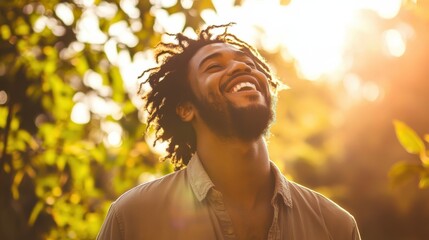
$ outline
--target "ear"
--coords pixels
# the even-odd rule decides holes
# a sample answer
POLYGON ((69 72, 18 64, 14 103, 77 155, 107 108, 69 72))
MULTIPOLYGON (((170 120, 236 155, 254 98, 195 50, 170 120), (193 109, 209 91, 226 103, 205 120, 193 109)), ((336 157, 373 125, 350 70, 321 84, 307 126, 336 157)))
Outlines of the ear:
POLYGON ((195 109, 193 104, 191 102, 187 101, 188 102, 179 103, 176 108, 176 112, 179 117, 180 117, 182 121, 186 122, 190 122, 194 117, 195 113, 195 109))

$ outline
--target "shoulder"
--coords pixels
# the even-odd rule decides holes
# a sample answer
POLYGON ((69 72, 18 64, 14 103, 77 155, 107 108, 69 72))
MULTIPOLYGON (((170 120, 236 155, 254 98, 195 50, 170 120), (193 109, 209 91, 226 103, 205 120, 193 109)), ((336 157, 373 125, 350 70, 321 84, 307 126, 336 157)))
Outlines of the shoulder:
POLYGON ((137 204, 140 206, 150 203, 154 201, 159 201, 165 198, 174 193, 178 189, 186 187, 186 170, 179 170, 181 171, 174 172, 159 178, 139 185, 129 190, 121 195, 113 204, 116 208, 121 209, 131 206, 136 207, 133 205, 137 204))
POLYGON ((356 228, 356 223, 354 217, 347 211, 332 200, 317 192, 294 182, 288 181, 289 183, 291 195, 293 203, 293 208, 302 211, 310 211, 316 215, 322 220, 328 229, 334 229, 340 227, 344 227, 350 229, 356 228))
POLYGON ((188 206, 192 210, 194 196, 187 178, 186 169, 170 174, 155 180, 141 184, 131 189, 123 194, 115 201, 112 204, 100 235, 100 239, 170 239, 166 237, 170 232, 159 232, 158 229, 171 229, 172 225, 176 219, 182 217, 186 213, 179 212, 180 206, 184 205, 188 206), (106 238, 107 235, 115 237, 106 238))
POLYGON ((129 190, 120 196, 117 200, 112 203, 110 210, 120 225, 127 226, 128 229, 138 229, 131 227, 138 223, 145 226, 152 226, 153 223, 165 222, 169 218, 169 214, 179 205, 185 203, 191 199, 193 194, 186 179, 186 170, 182 170, 167 175, 158 179, 145 183, 139 185, 129 190), (187 193, 190 198, 184 199, 180 196, 187 193))

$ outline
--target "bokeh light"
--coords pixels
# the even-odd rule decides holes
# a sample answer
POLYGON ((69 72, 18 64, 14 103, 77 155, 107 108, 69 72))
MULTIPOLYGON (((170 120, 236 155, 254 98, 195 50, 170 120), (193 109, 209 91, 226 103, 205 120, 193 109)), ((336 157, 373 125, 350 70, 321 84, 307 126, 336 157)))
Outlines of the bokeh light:
POLYGON ((122 144, 122 137, 123 132, 122 128, 118 123, 111 121, 103 121, 101 124, 101 128, 104 132, 105 133, 105 137, 103 139, 104 144, 108 147, 111 147, 116 148, 121 146, 122 144))
POLYGON ((71 114, 71 120, 76 123, 79 124, 85 124, 89 122, 90 120, 90 113, 87 105, 81 102, 77 102, 72 109, 71 114))
POLYGON ((0 105, 2 105, 6 103, 8 99, 7 93, 5 91, 1 90, 0 93, 0 105))
POLYGON ((406 44, 404 39, 400 32, 398 30, 394 29, 388 29, 390 30, 386 30, 383 34, 383 38, 385 42, 385 46, 386 46, 388 52, 391 56, 398 57, 402 56, 405 52, 406 48, 406 44))
POLYGON ((100 29, 99 26, 99 20, 93 9, 86 9, 77 23, 77 34, 76 36, 79 41, 85 43, 98 44, 102 44, 106 42, 108 38, 100 29))
POLYGON ((74 17, 71 6, 69 4, 65 3, 60 3, 56 5, 55 10, 57 16, 67 25, 71 25, 74 21, 74 17))

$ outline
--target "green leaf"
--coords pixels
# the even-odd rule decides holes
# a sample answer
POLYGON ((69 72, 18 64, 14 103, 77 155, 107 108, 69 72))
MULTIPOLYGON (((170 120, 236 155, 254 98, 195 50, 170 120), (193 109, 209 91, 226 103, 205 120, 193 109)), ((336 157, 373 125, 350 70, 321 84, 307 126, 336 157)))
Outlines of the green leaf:
POLYGON ((0 118, 0 128, 5 128, 6 124, 6 121, 8 113, 8 109, 9 108, 5 107, 0 106, 0 116, 3 116, 1 117, 0 118))
POLYGON ((11 189, 12 195, 14 200, 19 199, 19 187, 22 181, 24 175, 24 171, 18 171, 14 177, 13 182, 11 189))
POLYGON ((31 226, 33 225, 43 208, 44 206, 44 205, 43 201, 39 201, 34 207, 32 211, 28 220, 28 224, 31 226))
POLYGON ((15 28, 14 30, 17 35, 21 35, 23 36, 28 35, 29 31, 30 33, 30 28, 22 17, 21 17, 17 19, 15 24, 16 24, 15 28))
POLYGON ((44 152, 43 157, 44 155, 44 163, 45 163, 50 166, 55 164, 56 159, 57 155, 55 149, 48 149, 44 152))
POLYGON ((137 110, 135 105, 130 101, 129 100, 125 102, 122 106, 122 110, 125 115, 127 115, 131 113, 136 111, 137 110))
POLYGON ((214 6, 212 2, 212 0, 203 0, 199 1, 195 1, 194 4, 195 8, 200 12, 203 10, 207 9, 211 9, 215 10, 214 6))
POLYGON ((122 103, 124 100, 125 95, 122 77, 118 68, 116 67, 112 67, 110 70, 110 77, 111 85, 113 92, 113 94, 112 99, 118 103, 122 103))
POLYGON ((404 123, 398 120, 394 120, 394 125, 396 133, 396 135, 400 143, 405 149, 408 153, 414 154, 418 154, 425 151, 425 147, 423 142, 421 138, 416 134, 416 132, 404 123))
POLYGON ((179 0, 175 5, 164 9, 168 12, 169 15, 171 15, 175 13, 183 11, 183 9, 179 2, 179 0))
POLYGON ((0 28, 0 32, 3 40, 7 40, 11 37, 11 33, 10 29, 8 25, 2 25, 0 28))
POLYGON ((420 165, 411 164, 407 162, 403 161, 397 163, 392 166, 389 172, 389 177, 391 180, 393 185, 395 186, 411 178, 412 177, 417 176, 421 173, 422 169, 420 165))
POLYGON ((419 184, 419 188, 423 189, 424 188, 428 188, 429 186, 429 176, 425 176, 425 177, 420 178, 419 184))

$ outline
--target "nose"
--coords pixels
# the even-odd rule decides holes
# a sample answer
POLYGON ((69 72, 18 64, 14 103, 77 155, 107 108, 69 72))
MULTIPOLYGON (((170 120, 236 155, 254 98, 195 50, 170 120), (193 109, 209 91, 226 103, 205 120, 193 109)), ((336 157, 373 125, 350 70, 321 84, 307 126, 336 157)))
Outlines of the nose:
POLYGON ((229 75, 231 76, 238 73, 243 72, 251 72, 251 67, 247 64, 241 61, 232 61, 228 74, 229 75))

